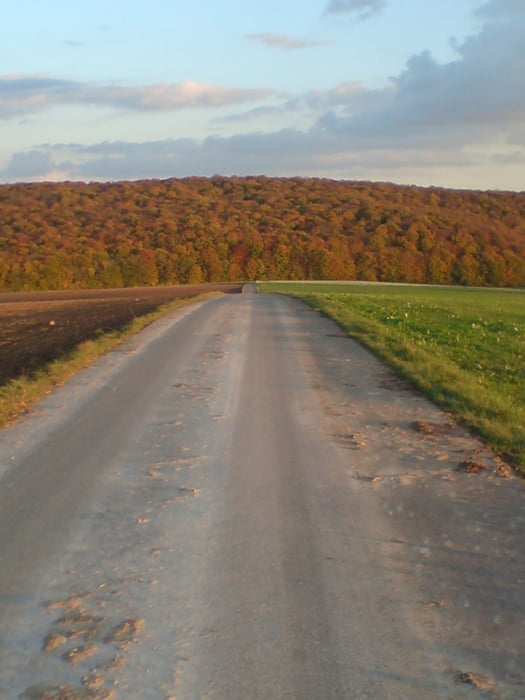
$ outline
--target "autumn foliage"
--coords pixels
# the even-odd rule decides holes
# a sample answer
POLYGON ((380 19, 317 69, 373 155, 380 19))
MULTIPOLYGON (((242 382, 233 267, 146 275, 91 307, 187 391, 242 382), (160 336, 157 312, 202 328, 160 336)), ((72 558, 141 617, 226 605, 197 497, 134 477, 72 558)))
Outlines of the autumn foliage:
POLYGON ((0 290, 62 289, 234 281, 250 279, 298 279, 369 280, 466 285, 525 286, 525 193, 462 191, 366 183, 294 178, 231 177, 211 177, 113 183, 16 184, 0 186, 0 290))

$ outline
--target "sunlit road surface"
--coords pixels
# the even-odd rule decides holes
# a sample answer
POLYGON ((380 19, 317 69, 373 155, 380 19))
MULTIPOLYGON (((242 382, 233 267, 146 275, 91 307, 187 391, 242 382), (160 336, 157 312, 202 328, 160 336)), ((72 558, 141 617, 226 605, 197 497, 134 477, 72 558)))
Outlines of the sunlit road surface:
POLYGON ((234 699, 425 698, 525 698, 525 489, 522 480, 498 476, 497 464, 485 450, 326 319, 290 298, 247 294, 210 300, 165 317, 43 401, 33 414, 0 434, 0 698, 234 699), (456 469, 470 459, 486 467, 474 475, 456 469))

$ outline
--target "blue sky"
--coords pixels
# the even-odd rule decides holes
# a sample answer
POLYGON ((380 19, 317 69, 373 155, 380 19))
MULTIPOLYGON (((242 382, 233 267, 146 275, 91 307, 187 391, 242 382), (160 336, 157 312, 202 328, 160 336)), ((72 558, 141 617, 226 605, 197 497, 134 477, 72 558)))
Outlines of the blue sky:
POLYGON ((276 0, 124 1, 18 0, 4 10, 0 31, 0 181, 79 180, 120 180, 222 174, 227 175, 314 176, 481 189, 525 189, 525 0, 276 0))

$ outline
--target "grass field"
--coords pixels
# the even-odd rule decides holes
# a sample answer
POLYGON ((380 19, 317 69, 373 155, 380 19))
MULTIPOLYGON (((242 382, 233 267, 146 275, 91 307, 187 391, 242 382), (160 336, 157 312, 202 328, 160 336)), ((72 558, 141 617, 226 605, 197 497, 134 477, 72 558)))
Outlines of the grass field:
POLYGON ((518 290, 484 289, 356 283, 258 283, 258 291, 292 294, 333 318, 337 323, 410 380, 429 397, 449 411, 484 438, 501 455, 525 473, 525 292, 518 290))

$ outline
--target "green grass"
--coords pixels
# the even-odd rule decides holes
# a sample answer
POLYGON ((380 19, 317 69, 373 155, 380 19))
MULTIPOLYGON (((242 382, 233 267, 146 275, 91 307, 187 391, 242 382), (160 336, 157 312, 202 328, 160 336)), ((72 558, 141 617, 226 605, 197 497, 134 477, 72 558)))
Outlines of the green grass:
POLYGON ((0 427, 7 425, 29 410, 35 402, 41 399, 55 387, 64 383, 80 370, 88 366, 99 357, 113 349, 154 321, 174 309, 218 295, 213 291, 212 293, 176 300, 160 306, 152 312, 136 318, 121 328, 101 335, 96 339, 82 342, 73 350, 39 368, 28 376, 17 377, 0 387, 0 427))
POLYGON ((525 291, 511 290, 355 283, 260 283, 258 290, 293 294, 333 318, 337 323, 410 380, 430 398, 448 410, 492 445, 495 450, 525 473, 525 291))

